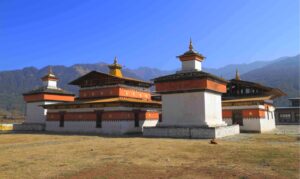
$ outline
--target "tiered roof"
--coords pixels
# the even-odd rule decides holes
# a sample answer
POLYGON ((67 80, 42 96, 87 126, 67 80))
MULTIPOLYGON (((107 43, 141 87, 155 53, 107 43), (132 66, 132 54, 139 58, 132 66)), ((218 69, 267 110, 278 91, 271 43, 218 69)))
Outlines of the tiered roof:
POLYGON ((223 83, 228 83, 228 81, 222 78, 211 74, 206 72, 200 71, 194 71, 190 72, 185 72, 177 73, 169 75, 159 77, 154 79, 154 81, 155 83, 171 81, 184 80, 202 79, 211 79, 211 80, 223 83))
POLYGON ((36 89, 29 91, 25 93, 22 94, 25 95, 40 94, 50 94, 63 95, 76 96, 72 93, 59 88, 55 89, 49 88, 43 86, 41 87, 40 87, 36 89))
MULTIPOLYGON (((58 86, 52 87, 46 86, 43 86, 39 87, 30 91, 23 93, 24 96, 38 94, 52 94, 59 95, 70 96, 74 96, 76 95, 70 92, 69 92, 57 87, 58 86)), ((58 79, 53 72, 51 67, 49 67, 48 73, 40 79, 45 82, 50 81, 58 81, 58 79)))
POLYGON ((223 94, 223 102, 238 102, 243 101, 264 100, 268 100, 287 95, 279 89, 266 86, 259 83, 256 83, 248 81, 240 80, 240 78, 237 78, 235 79, 230 80, 227 86, 227 93, 223 94))
POLYGON ((98 107, 100 104, 102 107, 107 106, 116 106, 114 105, 123 106, 140 106, 147 107, 148 104, 150 106, 148 107, 153 107, 158 108, 156 107, 161 107, 161 103, 158 101, 147 101, 139 99, 128 98, 124 97, 117 97, 113 98, 98 99, 86 100, 77 100, 73 102, 64 103, 52 104, 46 105, 43 107, 55 109, 64 108, 71 108, 90 107, 98 107))
POLYGON ((184 53, 184 54, 177 56, 181 61, 183 61, 187 59, 189 59, 189 57, 197 57, 194 59, 200 60, 198 61, 202 61, 206 58, 201 54, 199 53, 195 50, 194 49, 192 43, 192 39, 190 39, 189 50, 184 53))
POLYGON ((141 87, 145 87, 148 88, 152 86, 153 85, 149 82, 144 81, 126 77, 121 77, 96 71, 93 71, 89 73, 81 77, 80 77, 73 81, 68 84, 75 85, 82 87, 102 86, 110 85, 123 84, 131 86, 141 87))

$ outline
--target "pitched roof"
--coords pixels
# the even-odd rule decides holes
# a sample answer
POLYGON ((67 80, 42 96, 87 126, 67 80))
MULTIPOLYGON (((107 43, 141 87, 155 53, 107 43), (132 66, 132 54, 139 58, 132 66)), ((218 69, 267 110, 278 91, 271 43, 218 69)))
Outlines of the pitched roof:
POLYGON ((192 43, 192 39, 190 39, 189 48, 190 49, 183 54, 176 57, 178 57, 178 58, 190 56, 197 56, 203 59, 206 58, 201 54, 199 53, 195 50, 194 49, 192 43))
POLYGON ((163 76, 153 79, 155 83, 170 81, 182 80, 193 79, 198 79, 207 78, 218 81, 224 83, 228 83, 228 81, 222 78, 211 74, 206 72, 200 71, 194 71, 192 72, 181 72, 169 75, 163 76))
POLYGON ((197 56, 204 59, 205 57, 204 56, 193 49, 186 51, 184 54, 177 56, 178 58, 182 57, 191 56, 197 56))
POLYGON ((271 98, 271 96, 259 96, 257 97, 246 97, 242 98, 228 99, 222 99, 222 103, 236 102, 240 102, 253 101, 261 101, 270 100, 271 98))
POLYGON ((146 104, 161 105, 161 102, 155 101, 149 101, 145 100, 137 99, 122 97, 117 97, 113 98, 97 99, 83 100, 79 100, 72 102, 67 102, 52 104, 44 105, 45 109, 46 108, 49 106, 57 106, 74 105, 78 105, 91 104, 95 104, 112 103, 133 103, 146 104))
POLYGON ((74 85, 83 86, 86 80, 90 80, 93 81, 94 85, 97 86, 106 85, 121 84, 125 84, 133 86, 148 87, 152 86, 152 83, 136 79, 125 77, 120 77, 104 73, 96 71, 92 71, 70 82, 69 84, 74 85))
POLYGON ((75 96, 76 95, 72 93, 61 89, 59 88, 55 89, 44 87, 39 87, 39 88, 29 91, 25 93, 22 94, 24 95, 39 94, 43 93, 52 94, 67 95, 71 96, 75 96))
POLYGON ((239 95, 229 94, 227 89, 227 93, 224 94, 222 98, 223 98, 223 100, 235 99, 248 98, 250 97, 254 98, 259 97, 270 96, 270 99, 273 99, 282 96, 286 96, 286 94, 284 92, 277 88, 274 88, 263 85, 262 84, 253 82, 240 80, 233 79, 231 80, 230 80, 228 85, 231 86, 236 85, 240 87, 247 88, 251 88, 258 89, 263 92, 259 94, 254 94, 251 96, 251 94, 247 94, 239 95))

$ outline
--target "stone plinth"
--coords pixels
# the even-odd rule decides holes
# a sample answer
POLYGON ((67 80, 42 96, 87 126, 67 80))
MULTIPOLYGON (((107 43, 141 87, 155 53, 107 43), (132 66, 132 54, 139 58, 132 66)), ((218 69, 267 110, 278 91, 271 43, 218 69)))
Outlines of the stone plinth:
POLYGON ((35 123, 23 123, 21 124, 14 124, 13 126, 13 130, 16 131, 44 131, 45 129, 45 124, 35 123))
POLYGON ((238 134, 240 133, 239 125, 230 125, 232 126, 212 127, 173 127, 169 126, 157 127, 145 127, 143 130, 143 136, 148 137, 153 137, 172 138, 181 138, 202 139, 206 139, 221 138, 227 136, 238 134))

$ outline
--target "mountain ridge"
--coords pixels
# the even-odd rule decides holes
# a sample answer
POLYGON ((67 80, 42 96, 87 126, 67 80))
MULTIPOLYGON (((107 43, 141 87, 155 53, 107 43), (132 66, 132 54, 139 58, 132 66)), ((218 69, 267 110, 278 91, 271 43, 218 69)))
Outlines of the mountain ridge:
MULTIPOLYGON (((300 54, 293 57, 283 57, 270 61, 259 61, 246 64, 231 64, 217 69, 211 68, 205 68, 202 70, 218 76, 221 76, 226 79, 232 79, 235 75, 236 69, 238 69, 242 78, 242 79, 261 83, 268 86, 284 89, 290 95, 299 96, 299 82, 296 80, 286 80, 280 75, 275 75, 278 73, 283 73, 282 71, 289 73, 288 78, 295 78, 299 73, 299 64, 300 54), (265 78, 261 78, 263 73, 269 74, 265 78), (283 69, 280 71, 280 67, 283 69)), ((7 110, 11 110, 16 109, 24 111, 24 103, 22 97, 22 93, 36 88, 42 84, 40 78, 46 74, 49 66, 43 67, 39 69, 31 66, 16 70, 6 71, 0 71, 0 108, 7 110)), ((108 73, 108 64, 101 62, 93 64, 75 64, 70 66, 56 65, 52 66, 53 71, 60 80, 58 83, 59 87, 69 91, 77 93, 78 88, 67 83, 93 70, 108 73)), ((122 70, 124 75, 130 77, 148 81, 156 77, 173 73, 177 70, 161 70, 157 68, 140 67, 135 69, 125 68, 122 70)), ((285 98, 275 104, 286 105, 285 98)))

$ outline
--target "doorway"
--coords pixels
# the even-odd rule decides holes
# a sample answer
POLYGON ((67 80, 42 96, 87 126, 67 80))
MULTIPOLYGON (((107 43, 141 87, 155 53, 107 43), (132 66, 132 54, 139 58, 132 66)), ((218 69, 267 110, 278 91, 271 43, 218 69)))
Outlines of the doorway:
POLYGON ((235 110, 237 111, 233 111, 232 122, 234 124, 240 124, 238 125, 243 126, 243 118, 242 111, 240 110, 235 110))

